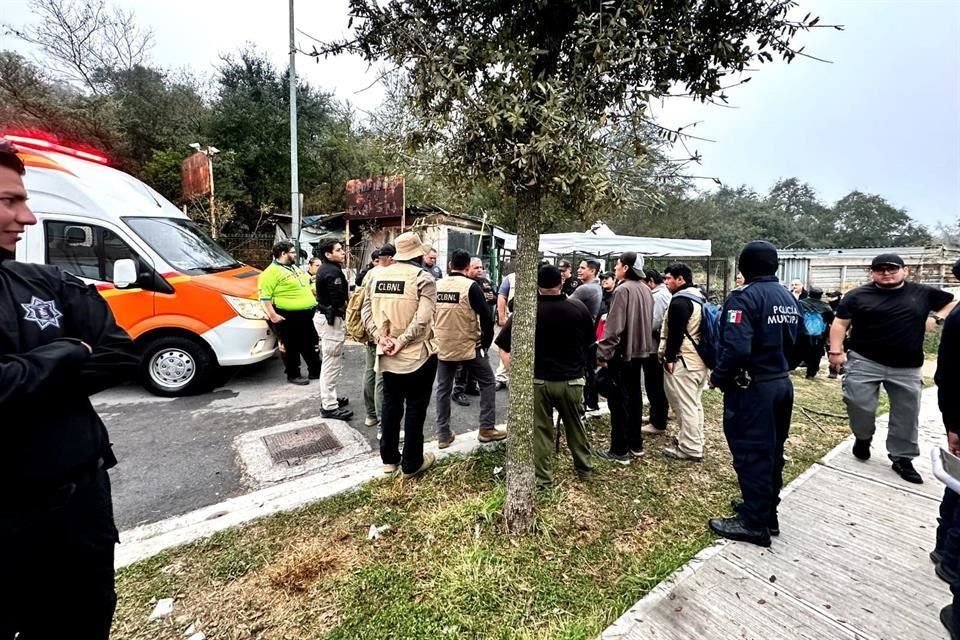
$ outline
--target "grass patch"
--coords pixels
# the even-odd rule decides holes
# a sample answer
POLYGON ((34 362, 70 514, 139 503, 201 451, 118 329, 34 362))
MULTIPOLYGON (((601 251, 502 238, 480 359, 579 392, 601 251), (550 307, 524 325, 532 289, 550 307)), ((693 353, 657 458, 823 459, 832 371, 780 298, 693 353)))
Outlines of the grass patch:
MULTIPOLYGON (((707 455, 702 465, 666 460, 658 452, 667 442, 663 436, 647 440, 647 458, 630 466, 600 465, 591 483, 577 482, 567 452, 556 457, 556 489, 539 497, 537 532, 518 540, 505 535, 500 514, 504 499, 503 448, 445 461, 419 481, 382 480, 294 512, 277 515, 141 562, 118 572, 119 599, 113 638, 134 640, 181 639, 185 628, 195 622, 208 638, 330 639, 509 638, 592 639, 638 599, 713 540, 705 525, 706 518, 729 512, 728 501, 739 493, 720 425, 722 395, 711 390, 704 395, 707 420, 707 455), (147 622, 154 598, 176 597, 175 615, 161 622, 147 622), (377 540, 366 539, 370 524, 392 526, 377 540)), ((838 380, 794 378, 796 400, 785 476, 793 479, 849 434, 838 380)), ((590 441, 598 448, 608 443, 609 425, 605 419, 588 423, 590 441)))

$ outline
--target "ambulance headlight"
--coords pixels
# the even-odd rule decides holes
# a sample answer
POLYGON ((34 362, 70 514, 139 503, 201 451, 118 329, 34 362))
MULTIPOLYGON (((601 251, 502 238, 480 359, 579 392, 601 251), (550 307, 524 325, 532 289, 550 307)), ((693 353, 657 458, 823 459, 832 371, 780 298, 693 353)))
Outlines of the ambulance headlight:
POLYGON ((223 295, 224 298, 241 318, 252 320, 267 320, 267 315, 261 301, 236 297, 227 295, 223 295))

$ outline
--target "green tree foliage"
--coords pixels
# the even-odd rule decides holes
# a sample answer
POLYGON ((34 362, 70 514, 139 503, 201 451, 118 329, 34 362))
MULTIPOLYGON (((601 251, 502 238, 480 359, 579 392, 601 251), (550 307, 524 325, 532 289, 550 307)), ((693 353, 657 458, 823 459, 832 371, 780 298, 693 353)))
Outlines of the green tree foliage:
POLYGON ((721 98, 729 75, 778 56, 790 60, 796 55, 789 42, 798 31, 815 25, 818 19, 793 20, 787 16, 794 3, 782 0, 730 0, 636 3, 590 0, 535 0, 527 2, 477 2, 470 0, 394 0, 387 4, 372 0, 350 0, 353 36, 324 50, 328 53, 355 52, 370 61, 388 61, 404 78, 404 98, 411 120, 400 141, 404 152, 428 148, 442 157, 446 175, 455 180, 487 182, 516 197, 518 242, 511 399, 506 519, 511 532, 525 531, 532 523, 532 365, 539 235, 545 224, 543 204, 551 198, 576 203, 586 211, 602 202, 613 207, 649 190, 636 171, 613 172, 623 140, 640 147, 649 102, 677 89, 698 99, 721 98))
POLYGON ((912 220, 905 209, 893 207, 881 196, 854 191, 839 200, 834 207, 836 219, 835 228, 836 246, 855 247, 922 245, 931 241, 931 236, 926 228, 912 220))

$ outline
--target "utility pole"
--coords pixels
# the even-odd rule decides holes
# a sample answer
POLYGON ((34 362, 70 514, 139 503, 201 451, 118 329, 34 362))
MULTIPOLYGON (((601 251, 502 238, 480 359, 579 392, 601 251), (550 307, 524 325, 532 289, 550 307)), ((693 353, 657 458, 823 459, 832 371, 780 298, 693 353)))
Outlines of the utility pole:
POLYGON ((297 256, 296 263, 300 262, 300 248, 299 244, 300 226, 300 201, 298 171, 297 118, 297 103, 296 99, 297 79, 295 62, 296 58, 294 6, 294 0, 289 1, 289 31, 290 59, 289 64, 290 104, 291 198, 291 209, 292 223, 291 230, 292 238, 296 248, 297 256))

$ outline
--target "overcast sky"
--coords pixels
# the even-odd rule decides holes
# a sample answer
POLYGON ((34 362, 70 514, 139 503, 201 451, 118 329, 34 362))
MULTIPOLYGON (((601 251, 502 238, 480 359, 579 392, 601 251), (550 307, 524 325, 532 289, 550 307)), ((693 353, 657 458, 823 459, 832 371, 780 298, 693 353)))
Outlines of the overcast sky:
MULTIPOLYGON (((698 105, 675 99, 656 108, 662 121, 673 126, 701 120, 694 133, 715 142, 691 142, 703 156, 703 166, 691 169, 696 174, 716 177, 730 185, 746 184, 765 192, 778 178, 795 176, 811 184, 828 204, 855 189, 880 194, 924 223, 952 222, 960 213, 960 0, 799 0, 802 8, 822 17, 822 22, 844 24, 845 32, 823 29, 800 37, 808 52, 832 61, 832 65, 804 59, 760 66, 749 83, 729 92, 735 109, 698 105)), ((200 75, 210 75, 221 54, 233 52, 248 42, 269 53, 278 65, 286 65, 288 34, 287 1, 252 0, 117 0, 115 4, 135 10, 140 23, 156 32, 151 62, 168 67, 190 67, 200 75)), ((361 61, 341 58, 317 62, 300 56, 297 67, 309 82, 354 103, 360 110, 374 108, 384 95, 379 87, 365 89, 376 77, 361 61)), ((298 0, 297 28, 323 40, 346 34, 347 0, 298 0)), ((31 19, 27 0, 1 0, 3 21, 20 26, 31 19)), ((3 37, 2 48, 25 49, 9 37, 3 37)), ((309 49, 313 41, 298 33, 299 48, 309 49)))

